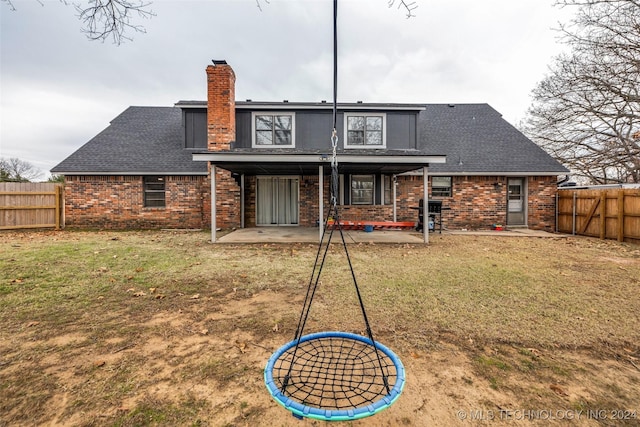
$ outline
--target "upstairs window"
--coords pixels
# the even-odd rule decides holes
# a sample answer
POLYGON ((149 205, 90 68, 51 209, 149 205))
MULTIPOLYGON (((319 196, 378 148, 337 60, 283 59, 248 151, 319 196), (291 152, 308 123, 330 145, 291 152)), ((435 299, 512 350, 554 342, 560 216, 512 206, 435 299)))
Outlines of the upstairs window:
POLYGON ((386 148, 386 115, 382 114, 369 114, 345 113, 345 127, 346 131, 345 144, 345 148, 386 148))
POLYGON ((162 176, 144 176, 144 207, 152 207, 157 208, 166 206, 165 197, 165 178, 162 176))
POLYGON ((436 176, 432 176, 432 188, 431 193, 433 197, 451 197, 452 193, 452 179, 449 175, 449 177, 436 176))
POLYGON ((295 117, 293 113, 281 113, 277 114, 263 113, 253 113, 253 147, 294 147, 294 119, 295 117))

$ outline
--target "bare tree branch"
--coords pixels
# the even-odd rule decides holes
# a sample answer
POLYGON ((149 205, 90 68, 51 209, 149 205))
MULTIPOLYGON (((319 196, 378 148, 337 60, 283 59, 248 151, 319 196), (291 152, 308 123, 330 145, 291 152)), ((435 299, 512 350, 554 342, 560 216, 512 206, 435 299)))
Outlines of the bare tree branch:
POLYGON ((417 16, 413 14, 413 10, 417 9, 418 5, 415 1, 409 2, 408 2, 404 0, 388 0, 388 6, 389 8, 393 7, 397 2, 398 6, 398 10, 404 8, 406 12, 406 19, 417 16))
POLYGON ((147 19, 152 18, 156 14, 148 8, 151 6, 151 2, 142 0, 89 0, 88 4, 74 3, 79 18, 83 23, 85 28, 82 30, 90 40, 97 40, 104 41, 111 38, 115 44, 119 45, 125 40, 133 40, 126 34, 131 31, 142 33, 147 33, 143 26, 132 23, 132 17, 147 19))
POLYGON ((14 5, 12 0, 0 0, 0 1, 8 5, 10 11, 16 11, 15 5, 14 5))
MULTIPOLYGON (((261 0, 260 0, 256 0, 256 5, 258 9, 262 12, 261 0)), ((270 3, 269 0, 262 0, 263 1, 268 4, 270 3)))

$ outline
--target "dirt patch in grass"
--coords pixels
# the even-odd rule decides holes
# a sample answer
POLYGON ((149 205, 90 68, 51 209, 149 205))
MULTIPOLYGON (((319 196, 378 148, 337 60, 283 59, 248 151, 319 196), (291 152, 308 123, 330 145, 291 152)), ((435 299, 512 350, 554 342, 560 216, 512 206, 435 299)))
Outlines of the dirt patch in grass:
MULTIPOLYGON (((272 400, 263 384, 263 368, 271 353, 292 339, 316 252, 316 245, 211 245, 205 233, 151 232, 4 232, 0 238, 0 426, 39 425, 107 426, 176 425, 208 426, 303 425, 272 400)), ((399 355, 407 371, 406 389, 390 409, 354 425, 640 425, 640 246, 582 238, 555 239, 435 235, 429 245, 350 245, 350 253, 375 337, 399 355)), ((337 245, 328 258, 306 331, 339 330, 362 333, 364 329, 346 262, 337 245)), ((321 424, 307 419, 305 425, 321 424)))

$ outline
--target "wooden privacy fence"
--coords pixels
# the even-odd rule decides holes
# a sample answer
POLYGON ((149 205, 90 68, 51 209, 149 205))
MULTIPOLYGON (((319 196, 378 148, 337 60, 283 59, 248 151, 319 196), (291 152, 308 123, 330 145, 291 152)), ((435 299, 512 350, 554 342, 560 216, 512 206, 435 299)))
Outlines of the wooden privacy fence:
POLYGON ((640 243, 640 189, 612 189, 600 190, 578 189, 558 190, 556 208, 556 231, 566 233, 597 237, 604 239, 615 239, 629 242, 640 243))
POLYGON ((63 224, 63 216, 64 208, 63 196, 64 192, 62 184, 50 183, 24 183, 0 182, 0 229, 11 229, 44 228, 53 227, 59 230, 63 224))

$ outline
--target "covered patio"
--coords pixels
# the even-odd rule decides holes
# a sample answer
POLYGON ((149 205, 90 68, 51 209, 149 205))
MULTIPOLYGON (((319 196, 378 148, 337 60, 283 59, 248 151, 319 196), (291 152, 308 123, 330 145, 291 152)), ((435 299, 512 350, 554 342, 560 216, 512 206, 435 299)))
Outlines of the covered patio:
MULTIPOLYGON (((317 218, 325 220, 325 202, 328 197, 324 190, 324 183, 331 171, 331 154, 320 152, 301 152, 294 150, 271 150, 258 152, 250 150, 233 150, 193 154, 193 159, 210 162, 211 190, 211 218, 212 242, 217 242, 216 203, 217 194, 216 179, 216 168, 222 168, 239 177, 241 195, 245 194, 245 177, 265 175, 317 175, 319 183, 318 206, 319 206, 317 218)), ((428 167, 430 163, 444 163, 447 157, 440 155, 427 155, 417 150, 387 150, 382 153, 372 150, 357 150, 357 152, 338 152, 338 173, 373 173, 398 174, 420 169, 423 176, 423 199, 428 202, 428 167)), ((302 231, 303 227, 287 227, 285 232, 273 233, 274 237, 289 234, 298 233, 306 236, 309 231, 302 231)), ((361 238, 370 240, 373 234, 359 231, 349 231, 354 241, 361 238)), ((414 243, 416 239, 428 244, 428 230, 424 229, 420 240, 415 234, 405 233, 414 243)), ((379 238, 387 234, 396 238, 401 235, 398 231, 380 230, 375 232, 379 238)), ((314 231, 315 237, 310 241, 317 242, 322 238, 323 227, 307 228, 314 231)), ((244 217, 244 197, 241 197, 240 209, 242 221, 241 230, 245 230, 244 217)), ((253 234, 269 235, 268 227, 263 227, 256 230, 252 227, 253 234)), ((396 195, 394 186, 393 209, 395 214, 396 195)))

